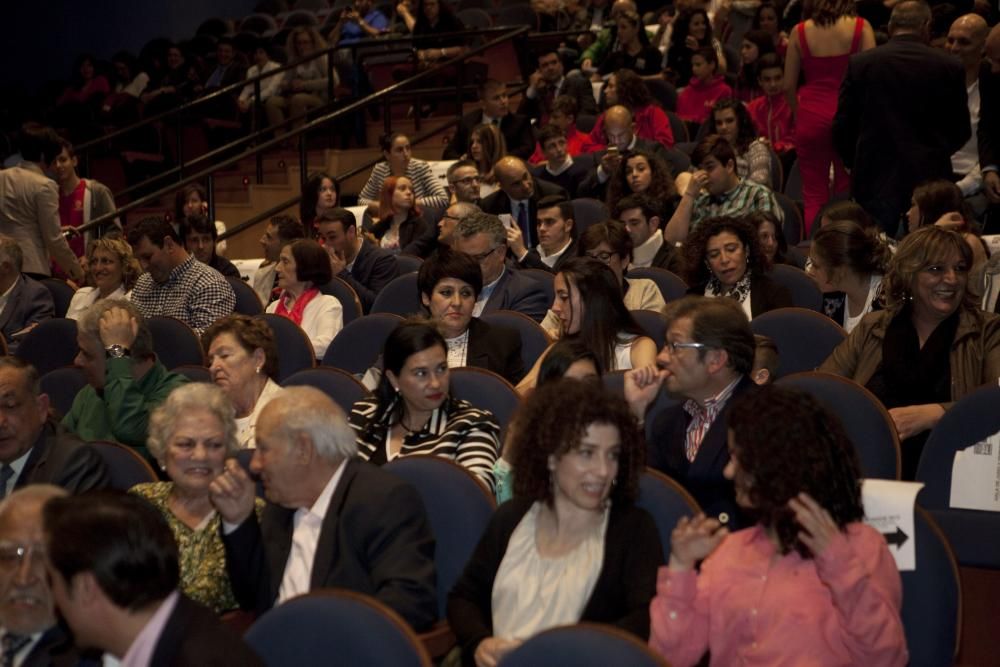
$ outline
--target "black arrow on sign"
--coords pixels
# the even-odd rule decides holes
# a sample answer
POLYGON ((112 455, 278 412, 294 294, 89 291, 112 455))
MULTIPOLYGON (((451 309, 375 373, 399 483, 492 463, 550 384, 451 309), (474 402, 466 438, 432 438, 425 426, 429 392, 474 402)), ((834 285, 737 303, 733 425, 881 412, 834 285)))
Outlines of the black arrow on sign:
POLYGON ((889 545, 894 545, 899 549, 908 540, 908 536, 897 526, 895 533, 883 533, 883 537, 889 545))

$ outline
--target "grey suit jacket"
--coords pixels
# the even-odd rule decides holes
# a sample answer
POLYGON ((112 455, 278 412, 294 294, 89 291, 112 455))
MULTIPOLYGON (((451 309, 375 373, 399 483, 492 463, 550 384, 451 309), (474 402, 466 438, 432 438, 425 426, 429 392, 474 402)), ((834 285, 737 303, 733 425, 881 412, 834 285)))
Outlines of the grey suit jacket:
POLYGON ((483 312, 487 313, 502 310, 512 310, 527 315, 536 321, 541 322, 551 304, 544 289, 537 280, 522 274, 508 267, 486 302, 483 312))
POLYGON ((31 324, 55 317, 54 303, 51 293, 43 284, 26 276, 22 275, 13 288, 6 305, 0 313, 0 331, 3 335, 10 353, 16 352, 21 338, 12 335, 31 324))
POLYGON ((43 427, 13 488, 19 489, 33 483, 47 483, 56 485, 64 488, 72 493, 104 488, 109 485, 110 479, 104 461, 94 449, 65 430, 54 421, 49 420, 43 427))

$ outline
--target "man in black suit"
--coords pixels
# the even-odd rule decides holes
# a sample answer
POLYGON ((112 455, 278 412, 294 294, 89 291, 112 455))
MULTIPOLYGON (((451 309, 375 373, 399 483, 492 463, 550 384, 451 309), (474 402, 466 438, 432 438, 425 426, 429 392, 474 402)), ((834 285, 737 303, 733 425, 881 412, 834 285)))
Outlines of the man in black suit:
POLYGON ((40 392, 38 372, 31 365, 16 357, 0 357, 0 500, 13 490, 37 483, 53 484, 74 492, 106 487, 109 482, 108 473, 103 461, 93 448, 67 432, 49 417, 49 398, 40 392))
POLYGON ((455 249, 473 256, 479 263, 483 278, 483 287, 478 296, 473 313, 476 318, 482 314, 499 310, 513 310, 524 314, 539 322, 544 318, 551 301, 540 281, 521 273, 505 264, 508 250, 506 228, 497 216, 485 213, 478 213, 467 216, 460 220, 453 233, 455 249))
POLYGON ((399 272, 395 256, 383 250, 362 235, 358 235, 356 216, 350 211, 340 207, 324 211, 317 220, 317 235, 324 245, 330 258, 332 275, 348 282, 359 296, 364 314, 368 314, 377 295, 399 272))
POLYGON ((566 190, 570 197, 576 196, 579 183, 585 179, 595 164, 592 154, 586 154, 575 157, 569 154, 567 139, 564 130, 553 123, 543 127, 539 134, 539 144, 546 161, 530 168, 531 173, 534 178, 554 184, 566 190))
POLYGON ((695 498, 706 514, 732 529, 745 525, 737 507, 732 481, 726 479, 723 472, 730 459, 727 444, 726 414, 732 398, 755 387, 749 376, 753 364, 755 340, 748 320, 735 300, 690 296, 668 305, 666 313, 668 324, 666 343, 657 358, 658 368, 648 367, 627 372, 625 378, 625 396, 638 420, 652 419, 646 464, 669 475, 683 485, 695 498), (661 387, 684 401, 647 416, 647 410, 656 399, 661 387))
POLYGON ((568 199, 568 193, 562 188, 554 184, 532 177, 525 162, 517 157, 507 156, 495 163, 494 172, 501 188, 483 200, 480 205, 483 211, 500 217, 506 216, 512 225, 516 225, 520 230, 526 245, 530 247, 538 243, 537 222, 538 202, 541 198, 552 195, 558 195, 568 199))
POLYGON ((565 76, 565 69, 557 49, 542 49, 537 55, 538 69, 530 75, 528 86, 518 112, 536 121, 538 126, 547 125, 555 98, 562 94, 570 96, 577 102, 577 113, 593 116, 598 116, 598 108, 591 83, 581 75, 565 76))
POLYGON ((456 128, 453 137, 443 152, 443 160, 458 159, 468 154, 472 130, 480 124, 493 124, 498 125, 506 143, 507 154, 528 159, 534 150, 535 143, 530 121, 527 117, 509 112, 509 100, 505 84, 493 79, 487 79, 479 86, 479 94, 481 109, 464 115, 456 128))
POLYGON ((78 646, 99 649, 117 658, 121 663, 157 667, 196 665, 255 667, 264 665, 258 656, 214 614, 179 591, 180 575, 178 546, 162 512, 142 498, 127 493, 102 491, 48 500, 43 510, 45 541, 53 594, 59 609, 72 631, 78 646))
POLYGON ((534 268, 557 274, 563 262, 577 255, 576 239, 577 235, 572 204, 568 200, 557 195, 541 198, 538 204, 538 222, 537 229, 539 241, 535 247, 527 248, 519 229, 513 225, 507 228, 508 245, 520 268, 534 268))
POLYGON ((232 589, 241 606, 260 613, 295 596, 320 588, 345 588, 373 596, 401 615, 417 632, 427 629, 437 618, 434 561, 434 539, 419 495, 414 489, 393 476, 358 458, 356 438, 342 410, 327 395, 312 387, 290 387, 263 408, 256 425, 256 448, 249 468, 263 479, 268 502, 259 521, 254 510, 255 486, 236 460, 227 461, 227 469, 211 483, 212 500, 223 521, 223 539, 232 589))
POLYGON ((674 245, 664 239, 661 227, 664 220, 661 203, 643 193, 625 196, 617 202, 613 210, 613 216, 625 226, 633 244, 632 259, 628 269, 652 267, 666 269, 684 278, 684 263, 683 258, 674 245))
POLYGON ((951 157, 971 136, 964 71, 958 59, 943 51, 928 46, 931 15, 929 7, 921 0, 905 0, 894 6, 889 24, 891 38, 887 44, 851 57, 840 91, 838 107, 833 125, 833 136, 836 149, 847 167, 852 170, 852 196, 891 234, 895 233, 901 215, 907 210, 914 187, 924 180, 952 177, 951 157))
POLYGON ((23 253, 17 241, 7 235, 0 235, 0 294, 5 294, 9 291, 0 311, 0 331, 3 335, 10 354, 15 354, 23 335, 35 325, 42 321, 55 316, 53 299, 50 291, 41 283, 22 273, 23 253))

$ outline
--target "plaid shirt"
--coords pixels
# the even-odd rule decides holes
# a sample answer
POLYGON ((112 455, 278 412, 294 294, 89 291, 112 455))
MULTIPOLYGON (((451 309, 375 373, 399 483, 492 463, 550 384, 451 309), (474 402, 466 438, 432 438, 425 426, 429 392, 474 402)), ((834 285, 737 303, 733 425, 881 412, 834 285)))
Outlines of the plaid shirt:
POLYGON ((742 377, 741 375, 731 383, 713 398, 707 400, 703 406, 691 398, 684 403, 683 409, 693 417, 687 428, 686 434, 685 451, 688 461, 693 462, 695 458, 706 433, 714 422, 719 412, 723 409, 742 377))
POLYGON ((701 193, 694 203, 691 219, 691 226, 692 230, 704 220, 716 217, 727 216, 743 216, 755 211, 766 211, 773 212, 779 220, 783 220, 783 213, 770 189, 748 179, 742 179, 736 187, 728 192, 718 197, 712 195, 706 192, 701 193))
POLYGON ((173 317, 186 323, 199 335, 215 321, 232 313, 235 307, 235 293, 227 281, 220 273, 189 256, 187 260, 172 270, 166 282, 161 284, 155 282, 148 272, 140 276, 131 294, 131 300, 145 317, 158 316, 173 317))

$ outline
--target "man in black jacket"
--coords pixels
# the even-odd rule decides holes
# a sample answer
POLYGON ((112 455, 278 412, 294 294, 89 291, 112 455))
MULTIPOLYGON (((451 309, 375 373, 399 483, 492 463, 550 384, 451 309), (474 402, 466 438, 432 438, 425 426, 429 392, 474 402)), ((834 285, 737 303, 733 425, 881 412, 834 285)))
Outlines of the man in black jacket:
POLYGON ((481 109, 465 114, 456 128, 455 133, 443 153, 443 160, 458 159, 468 154, 473 129, 480 124, 493 124, 498 125, 506 143, 507 154, 528 159, 534 150, 535 143, 530 121, 527 117, 509 112, 509 101, 505 83, 492 79, 488 79, 481 84, 479 91, 481 109))
POLYGON ((598 116, 598 109, 591 82, 581 75, 565 76, 565 68, 557 50, 553 48, 541 50, 537 55, 538 69, 529 76, 529 85, 518 111, 530 119, 534 119, 539 126, 545 125, 548 121, 555 98, 561 95, 570 95, 577 102, 577 113, 592 116, 598 116))
POLYGON ((364 313, 368 313, 377 295, 398 273, 397 261, 394 256, 373 244, 370 240, 358 235, 356 218, 351 211, 338 207, 324 212, 317 220, 317 232, 330 258, 332 274, 348 282, 358 294, 364 313))
POLYGON ((507 156, 498 161, 493 169, 501 189, 483 199, 480 205, 483 211, 507 220, 508 226, 515 225, 520 229, 526 246, 531 247, 538 243, 537 226, 538 201, 544 197, 557 194, 568 200, 568 193, 562 188, 554 184, 536 179, 531 175, 525 162, 517 157, 507 156))

